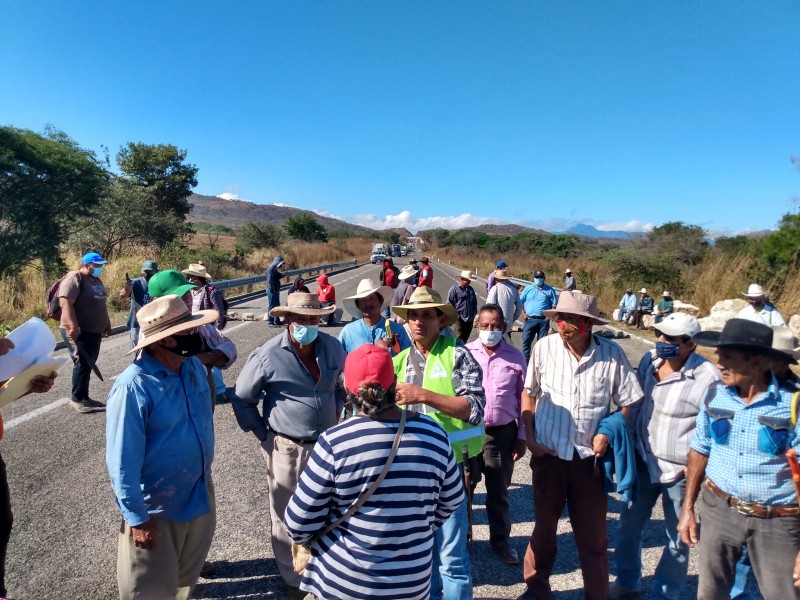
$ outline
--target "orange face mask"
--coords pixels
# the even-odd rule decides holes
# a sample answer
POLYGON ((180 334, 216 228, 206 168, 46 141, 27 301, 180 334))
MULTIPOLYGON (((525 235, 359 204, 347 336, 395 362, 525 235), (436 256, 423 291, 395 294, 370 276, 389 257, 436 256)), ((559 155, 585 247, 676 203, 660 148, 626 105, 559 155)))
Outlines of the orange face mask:
POLYGON ((590 326, 588 322, 582 321, 577 324, 562 320, 555 322, 562 340, 567 341, 571 339, 585 335, 588 331, 590 326))

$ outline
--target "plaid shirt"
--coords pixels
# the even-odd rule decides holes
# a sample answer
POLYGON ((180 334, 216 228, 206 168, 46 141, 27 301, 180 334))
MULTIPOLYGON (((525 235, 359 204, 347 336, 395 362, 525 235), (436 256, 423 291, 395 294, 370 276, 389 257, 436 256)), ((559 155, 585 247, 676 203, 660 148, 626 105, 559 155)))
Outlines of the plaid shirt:
MULTIPOLYGON (((483 420, 485 401, 485 394, 482 384, 483 375, 480 365, 466 348, 460 343, 454 347, 454 363, 452 381, 456 396, 465 398, 470 406, 470 415, 468 422, 473 425, 477 425, 483 420)), ((422 386, 422 382, 418 380, 410 356, 406 363, 404 382, 422 386)), ((417 351, 413 343, 409 352, 415 352, 419 359, 420 369, 424 373, 426 359, 417 351)))
POLYGON ((788 463, 782 451, 773 456, 759 449, 759 432, 762 426, 758 417, 768 417, 783 421, 790 428, 787 446, 797 448, 800 444, 797 426, 791 429, 790 420, 792 392, 784 389, 779 389, 777 380, 773 377, 767 391, 759 395, 748 404, 742 402, 734 388, 719 384, 708 388, 712 398, 707 407, 704 401, 697 418, 697 425, 691 448, 708 457, 706 476, 723 491, 744 502, 771 505, 797 505, 797 500, 788 463), (732 414, 729 436, 726 443, 717 443, 711 438, 709 410, 712 414, 732 414))

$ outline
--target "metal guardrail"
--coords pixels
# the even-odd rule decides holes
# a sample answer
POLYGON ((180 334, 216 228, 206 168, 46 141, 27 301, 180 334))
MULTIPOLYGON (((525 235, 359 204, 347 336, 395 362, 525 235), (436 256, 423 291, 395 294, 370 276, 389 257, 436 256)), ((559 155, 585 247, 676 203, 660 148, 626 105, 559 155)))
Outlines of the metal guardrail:
MULTIPOLYGON (((261 283, 266 283, 266 274, 256 276, 212 282, 213 287, 221 290, 240 287, 249 287, 261 283)), ((286 277, 291 277, 308 273, 320 273, 324 271, 353 266, 357 265, 357 259, 350 261, 320 265, 299 269, 284 271, 281 273, 286 277)))

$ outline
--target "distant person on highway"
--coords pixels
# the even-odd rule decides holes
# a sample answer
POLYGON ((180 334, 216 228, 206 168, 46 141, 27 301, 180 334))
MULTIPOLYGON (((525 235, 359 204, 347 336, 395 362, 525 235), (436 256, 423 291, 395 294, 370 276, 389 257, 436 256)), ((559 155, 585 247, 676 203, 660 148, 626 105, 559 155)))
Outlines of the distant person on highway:
POLYGON ((100 277, 107 262, 97 252, 89 252, 82 257, 80 269, 68 273, 63 279, 58 289, 59 304, 62 312, 60 326, 66 333, 72 345, 76 347, 76 361, 73 369, 72 378, 71 407, 81 413, 89 413, 105 409, 105 404, 89 397, 90 376, 99 356, 101 339, 111 334, 111 324, 106 302, 107 292, 100 277))
POLYGON ((235 397, 232 404, 239 425, 246 432, 251 431, 258 438, 267 467, 268 497, 271 525, 271 545, 279 571, 288 588, 289 598, 302 598, 306 595, 298 589, 301 579, 293 569, 291 539, 284 524, 284 515, 299 478, 321 433, 336 424, 345 401, 345 393, 341 378, 345 360, 345 353, 338 339, 319 331, 319 319, 333 313, 333 307, 322 308, 316 294, 295 293, 288 296, 288 306, 272 308, 270 316, 286 318, 287 326, 283 333, 272 338, 251 353, 237 380, 235 397), (263 414, 258 408, 263 399, 263 414))
POLYGON ((523 307, 521 315, 524 322, 522 336, 522 351, 527 363, 530 357, 531 347, 537 341, 550 333, 550 323, 543 311, 550 310, 556 306, 557 298, 555 289, 545 283, 545 273, 538 269, 534 274, 533 283, 525 287, 520 296, 523 307))
MULTIPOLYGON (((495 273, 494 271, 489 274, 487 278, 486 291, 489 292, 496 283, 495 273)), ((508 267, 507 263, 503 260, 499 260, 496 264, 496 270, 500 270, 505 274, 508 267)))
POLYGON ((138 343, 139 335, 139 328, 136 316, 140 308, 150 302, 151 298, 148 292, 147 286, 150 278, 158 271, 158 266, 156 262, 152 260, 145 260, 142 265, 141 270, 141 276, 131 280, 126 273, 126 283, 118 295, 122 298, 130 298, 130 308, 126 327, 130 333, 131 347, 133 347, 138 343))
POLYGON ((487 303, 499 305, 503 311, 507 339, 510 340, 510 333, 516 320, 522 312, 523 306, 517 287, 513 283, 509 281, 510 277, 505 271, 498 269, 493 273, 496 283, 490 291, 487 297, 487 303))
POLYGON ((609 415, 612 401, 628 421, 633 406, 642 399, 642 390, 623 351, 615 342, 592 334, 592 326, 607 324, 599 316, 596 297, 575 292, 561 292, 556 309, 546 311, 546 316, 554 321, 559 334, 545 337, 535 345, 528 366, 522 402, 522 412, 528 448, 531 452, 532 483, 536 520, 524 560, 524 578, 528 589, 519 600, 538 600, 550 597, 550 577, 556 561, 558 523, 566 503, 581 564, 584 596, 587 600, 606 600, 609 594, 608 541, 606 526, 608 497, 605 490, 603 472, 597 465, 608 449, 608 437, 597 433, 601 421, 609 415))
MULTIPOLYGON (((13 523, 13 516, 10 498, 10 491, 7 478, 6 466, 0 454, 0 594, 4 599, 8 594, 5 581, 5 561, 13 523)), ((51 389, 58 374, 54 372, 49 376, 39 375, 31 380, 31 390, 27 393, 46 393, 51 389)), ((6 338, 0 338, 0 364, 3 360, 2 357, 15 347, 13 342, 6 338)), ((3 436, 3 420, 0 414, 0 441, 3 436)), ((6 382, 0 382, 1 386, 6 382)))
POLYGON ((786 323, 777 308, 769 302, 767 294, 760 285, 755 283, 750 285, 747 292, 742 294, 748 298, 749 305, 740 311, 737 316, 740 318, 758 322, 770 326, 776 325, 786 327, 786 323))
MULTIPOLYGON (((317 292, 321 307, 325 308, 335 306, 336 298, 335 291, 335 287, 329 282, 327 274, 323 273, 317 277, 317 292)), ((326 325, 331 326, 335 324, 336 313, 332 313, 326 317, 326 325)))
POLYGON ((268 302, 268 325, 272 327, 276 327, 280 325, 280 319, 271 316, 272 310, 280 305, 280 295, 281 279, 285 276, 278 270, 285 264, 282 256, 278 255, 274 259, 266 271, 266 294, 268 302))
POLYGON ((619 303, 619 312, 617 320, 619 322, 623 322, 629 325, 629 321, 637 307, 638 302, 632 288, 628 288, 619 303))
POLYGON ((404 328, 396 322, 383 316, 382 312, 390 306, 393 292, 389 286, 377 286, 369 279, 362 279, 359 284, 355 295, 343 299, 343 304, 345 308, 356 320, 346 325, 339 334, 339 341, 347 354, 366 344, 372 344, 389 350, 393 356, 412 344, 404 328), (391 332, 390 336, 387 327, 391 332))
POLYGON ((178 295, 168 295, 154 300, 138 311, 142 340, 131 352, 141 351, 140 355, 119 377, 109 393, 106 426, 106 460, 114 494, 123 519, 118 537, 117 576, 120 599, 189 598, 210 548, 216 524, 216 511, 211 469, 214 456, 214 425, 205 370, 193 352, 202 344, 196 327, 212 323, 218 318, 216 311, 209 310, 193 315, 178 295))
POLYGON ((187 269, 182 270, 182 274, 196 287, 192 290, 193 312, 204 310, 216 310, 219 316, 215 325, 218 329, 222 330, 226 324, 226 313, 223 292, 211 285, 212 277, 202 263, 190 264, 187 269))
POLYGON ((400 410, 396 404, 396 378, 389 352, 365 344, 347 356, 344 373, 349 400, 358 408, 358 416, 322 433, 286 511, 285 523, 295 543, 306 543, 348 511, 378 477, 387 463, 403 415, 406 419, 396 454, 383 480, 358 510, 340 525, 313 543, 313 551, 300 588, 320 598, 344 597, 342 591, 356 590, 359 598, 394 598, 429 600, 435 532, 464 501, 463 484, 448 440, 441 427, 428 416, 400 410))
POLYGON ((638 495, 631 506, 622 508, 617 536, 615 555, 617 578, 610 586, 610 598, 615 600, 638 592, 641 585, 642 565, 642 539, 644 527, 650 520, 653 508, 660 498, 664 516, 664 546, 652 583, 651 596, 676 600, 680 598, 687 579, 689 547, 681 541, 677 528, 685 493, 685 471, 697 416, 707 389, 721 378, 715 365, 695 352, 696 345, 690 338, 700 332, 700 325, 694 317, 684 313, 677 313, 668 316, 655 326, 656 348, 645 354, 638 365, 637 378, 644 392, 644 401, 635 406, 632 419, 636 452, 638 495))
POLYGON ((455 307, 459 317, 454 325, 454 331, 457 337, 465 344, 468 342, 473 329, 475 317, 477 316, 478 308, 477 297, 471 284, 474 279, 473 275, 469 270, 465 270, 460 273, 459 281, 454 284, 448 292, 448 303, 455 307))
MULTIPOLYGON (((393 359, 398 380, 396 398, 398 405, 427 414, 439 423, 448 435, 457 463, 463 465, 464 454, 469 459, 479 456, 483 449, 483 420, 485 393, 482 384, 482 370, 469 351, 453 337, 442 335, 442 330, 456 321, 458 316, 454 307, 444 302, 436 291, 428 287, 418 287, 405 305, 392 307, 393 312, 407 321, 413 336, 413 344, 393 359)), ((430 598, 434 600, 449 599, 469 600, 473 597, 472 575, 467 542, 469 527, 466 501, 450 516, 436 533, 430 598)))
POLYGON ((635 310, 632 317, 633 325, 640 329, 645 329, 643 320, 644 316, 652 314, 654 309, 654 301, 648 292, 646 288, 641 288, 640 293, 641 297, 639 299, 635 310))
POLYGON ((433 283, 433 272, 432 268, 429 264, 430 260, 428 256, 422 256, 420 262, 422 263, 417 284, 417 287, 432 287, 433 283))
POLYGON ((577 287, 576 281, 570 268, 565 269, 565 280, 563 290, 566 291, 575 291, 577 287))

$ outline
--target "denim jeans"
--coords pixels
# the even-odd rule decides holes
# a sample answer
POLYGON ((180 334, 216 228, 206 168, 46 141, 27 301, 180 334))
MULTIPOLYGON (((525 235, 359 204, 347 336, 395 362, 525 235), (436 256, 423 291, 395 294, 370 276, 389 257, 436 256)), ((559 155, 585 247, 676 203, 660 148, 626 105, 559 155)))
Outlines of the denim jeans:
MULTIPOLYGON (((268 289, 266 292, 267 300, 268 298, 268 315, 272 309, 280 305, 280 291, 276 291, 274 292, 268 289)), ((268 316, 268 323, 271 324, 276 324, 280 321, 278 317, 268 316)))
POLYGON ((430 600, 441 600, 444 594, 445 600, 472 600, 473 596, 470 558, 467 544, 468 524, 466 498, 459 507, 443 524, 434 534, 434 542, 430 600))
POLYGON ((680 595, 687 578, 689 548, 681 542, 677 529, 681 508, 685 493, 685 478, 668 485, 651 483, 646 464, 637 457, 637 480, 639 484, 639 496, 630 508, 623 509, 617 535, 615 554, 617 569, 617 583, 628 588, 638 589, 641 583, 642 530, 650 519, 653 508, 660 495, 662 499, 665 530, 667 541, 655 573, 652 590, 652 596, 676 600, 680 595))
POLYGON ((525 357, 526 364, 528 362, 531 352, 531 348, 535 340, 543 338, 549 333, 550 321, 546 318, 541 318, 529 317, 524 323, 522 334, 522 351, 525 357))
MULTIPOLYGON (((71 398, 75 401, 82 401, 89 398, 89 384, 92 371, 89 363, 79 352, 79 360, 74 366, 72 376, 72 391, 71 398)), ((95 365, 99 354, 102 337, 102 333, 93 333, 81 331, 78 336, 77 342, 82 348, 85 354, 95 365)))

